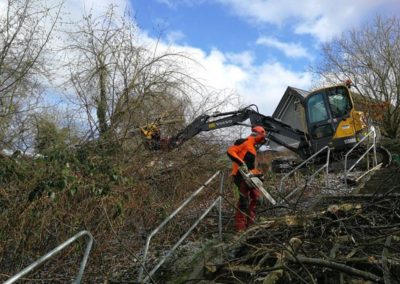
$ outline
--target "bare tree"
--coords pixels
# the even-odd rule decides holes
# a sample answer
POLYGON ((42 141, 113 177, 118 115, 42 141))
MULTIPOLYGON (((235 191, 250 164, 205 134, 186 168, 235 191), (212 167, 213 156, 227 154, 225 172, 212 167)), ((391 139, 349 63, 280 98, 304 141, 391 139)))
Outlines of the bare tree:
POLYGON ((399 136, 400 112, 400 23, 399 18, 382 19, 378 17, 371 23, 358 30, 352 30, 344 34, 340 37, 324 45, 322 51, 322 55, 323 59, 315 69, 315 71, 329 81, 343 81, 346 79, 351 79, 365 97, 369 98, 369 102, 378 104, 382 106, 382 121, 383 129, 388 136, 393 138, 399 136))
POLYGON ((183 53, 169 52, 160 52, 157 46, 147 47, 139 40, 138 28, 129 17, 116 15, 114 7, 110 7, 107 13, 95 19, 91 15, 85 16, 74 31, 69 33, 69 44, 67 50, 72 58, 68 65, 70 69, 70 83, 73 87, 78 103, 86 112, 93 137, 101 137, 124 136, 128 130, 149 120, 158 117, 165 110, 182 114, 182 105, 188 102, 187 97, 199 90, 193 84, 200 85, 182 69, 182 62, 189 60, 183 53))
POLYGON ((13 143, 17 141, 21 144, 21 139, 16 139, 23 137, 24 128, 26 124, 27 114, 37 102, 37 98, 41 94, 43 77, 46 73, 46 66, 44 58, 46 52, 46 48, 51 38, 52 33, 58 21, 61 9, 62 3, 57 3, 52 6, 48 6, 40 0, 8 0, 6 4, 6 10, 0 13, 0 149, 6 148, 13 149, 13 143))

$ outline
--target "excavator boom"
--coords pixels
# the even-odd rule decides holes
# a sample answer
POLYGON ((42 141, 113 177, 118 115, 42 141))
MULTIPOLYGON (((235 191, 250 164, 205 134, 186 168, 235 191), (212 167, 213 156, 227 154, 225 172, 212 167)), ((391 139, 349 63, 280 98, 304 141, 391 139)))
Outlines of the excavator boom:
MULTIPOLYGON (((158 135, 149 135, 147 129, 141 128, 147 133, 147 137, 152 137, 149 146, 154 150, 166 149, 170 150, 174 148, 178 147, 201 132, 205 132, 237 125, 244 125, 245 120, 250 120, 251 126, 263 126, 268 133, 267 138, 289 149, 298 154, 303 158, 310 156, 307 134, 300 130, 292 128, 292 127, 274 118, 260 114, 257 109, 254 109, 254 104, 237 111, 227 112, 210 115, 201 115, 195 119, 188 125, 174 136, 167 139, 163 139, 158 135), (289 138, 293 141, 290 145, 283 140, 282 137, 289 138)), ((154 128, 154 124, 150 125, 154 128)))

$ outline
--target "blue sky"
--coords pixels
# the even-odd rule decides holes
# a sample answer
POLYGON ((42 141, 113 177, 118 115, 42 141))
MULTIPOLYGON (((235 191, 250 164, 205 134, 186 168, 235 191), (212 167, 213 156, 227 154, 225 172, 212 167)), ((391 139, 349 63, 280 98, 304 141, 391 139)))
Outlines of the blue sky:
POLYGON ((373 20, 378 15, 385 17, 393 16, 400 13, 400 0, 355 0, 351 1, 339 0, 278 0, 146 0, 130 0, 129 4, 141 31, 154 40, 159 37, 164 44, 189 53, 208 71, 198 75, 213 87, 232 90, 239 95, 243 104, 254 103, 259 105, 261 112, 271 115, 288 85, 309 90, 316 82, 308 68, 319 61, 320 45, 353 28, 358 28, 373 20))
POLYGON ((276 48, 267 48, 265 38, 273 39, 277 41, 294 43, 299 46, 306 41, 311 49, 316 42, 312 37, 295 35, 286 26, 278 26, 267 23, 259 24, 251 20, 244 19, 228 9, 226 5, 217 1, 199 1, 195 2, 183 1, 149 0, 151 1, 133 0, 131 2, 134 10, 134 14, 139 26, 153 37, 161 36, 164 40, 176 43, 200 48, 206 52, 216 49, 224 53, 240 53, 244 51, 251 51, 258 61, 276 60, 289 65, 298 70, 303 70, 309 59, 308 55, 296 57, 290 57, 282 56, 282 51, 276 48))

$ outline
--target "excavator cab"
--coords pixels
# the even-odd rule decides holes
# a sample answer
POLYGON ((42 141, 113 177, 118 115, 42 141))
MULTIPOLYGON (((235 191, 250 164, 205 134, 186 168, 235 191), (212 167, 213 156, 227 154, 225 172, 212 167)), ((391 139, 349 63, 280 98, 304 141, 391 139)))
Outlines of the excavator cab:
POLYGON ((306 113, 307 124, 313 150, 314 153, 326 146, 336 150, 341 150, 353 147, 357 140, 357 136, 367 127, 364 121, 365 117, 363 113, 355 110, 350 91, 348 87, 344 85, 320 89, 309 94, 305 100, 304 104, 306 113))

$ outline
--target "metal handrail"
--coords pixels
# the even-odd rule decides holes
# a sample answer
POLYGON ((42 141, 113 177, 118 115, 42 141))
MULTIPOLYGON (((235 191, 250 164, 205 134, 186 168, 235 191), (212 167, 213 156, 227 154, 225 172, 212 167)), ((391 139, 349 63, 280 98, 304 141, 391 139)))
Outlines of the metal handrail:
POLYGON ((140 269, 139 268, 138 282, 142 283, 147 282, 152 275, 157 271, 166 260, 186 238, 191 232, 205 217, 211 210, 213 208, 218 205, 219 215, 218 221, 219 231, 219 238, 222 239, 222 198, 224 179, 224 175, 222 171, 218 171, 199 188, 194 192, 173 212, 155 229, 151 232, 147 238, 142 261, 140 269), (159 262, 148 274, 143 280, 143 274, 152 237, 157 233, 178 213, 191 201, 206 188, 209 183, 215 179, 219 175, 221 175, 220 190, 220 196, 215 199, 214 201, 195 222, 190 228, 178 241, 159 262))
POLYGON ((40 258, 24 269, 3 283, 5 284, 9 284, 13 283, 20 278, 27 274, 33 270, 38 266, 50 258, 56 255, 66 247, 75 241, 82 236, 85 235, 89 237, 86 246, 85 252, 81 262, 80 268, 77 275, 75 281, 72 283, 77 284, 81 282, 85 267, 92 247, 93 241, 93 236, 87 231, 82 231, 77 234, 66 241, 45 255, 40 258))
POLYGON ((376 131, 374 127, 371 127, 371 131, 366 135, 357 143, 345 154, 344 165, 344 174, 345 184, 347 188, 347 176, 349 172, 353 170, 358 163, 373 149, 374 155, 373 161, 373 165, 375 168, 377 164, 376 151, 376 131), (367 149, 353 165, 348 169, 347 168, 347 163, 349 154, 356 148, 365 140, 370 137, 371 134, 373 134, 373 144, 369 147, 367 149))
MULTIPOLYGON (((310 176, 309 182, 312 182, 315 176, 320 172, 325 169, 326 187, 330 186, 329 185, 328 174, 329 169, 330 151, 331 151, 329 147, 325 146, 304 161, 294 169, 283 177, 282 178, 280 182, 279 191, 280 192, 282 192, 283 188, 283 181, 293 174, 295 172, 300 169, 303 165, 307 163, 314 158, 320 153, 326 150, 327 150, 327 158, 325 164, 323 165, 310 176)), ((288 198, 296 192, 300 188, 296 188, 284 198, 288 198)))

